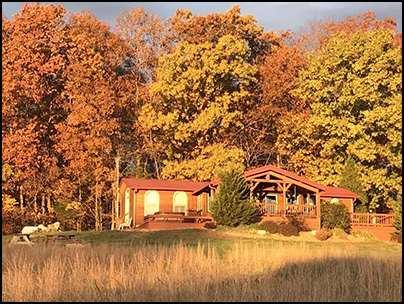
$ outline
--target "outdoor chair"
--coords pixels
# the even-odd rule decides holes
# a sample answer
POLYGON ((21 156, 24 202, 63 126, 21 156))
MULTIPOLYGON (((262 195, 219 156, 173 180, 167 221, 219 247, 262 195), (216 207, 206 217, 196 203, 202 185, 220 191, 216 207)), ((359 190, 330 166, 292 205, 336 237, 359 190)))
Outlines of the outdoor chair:
POLYGON ((119 224, 118 230, 124 230, 126 228, 131 228, 132 218, 131 216, 129 219, 128 217, 127 221, 126 219, 124 223, 119 224))

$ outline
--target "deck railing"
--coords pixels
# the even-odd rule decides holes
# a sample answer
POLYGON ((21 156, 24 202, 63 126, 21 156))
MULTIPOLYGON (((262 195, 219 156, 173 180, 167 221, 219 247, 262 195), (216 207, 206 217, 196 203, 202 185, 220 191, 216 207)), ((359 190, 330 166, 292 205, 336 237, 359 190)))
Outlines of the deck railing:
POLYGON ((295 215, 303 215, 306 217, 317 217, 317 207, 314 205, 306 205, 298 204, 300 205, 292 204, 286 204, 286 214, 295 215))
POLYGON ((150 214, 144 217, 145 222, 146 221, 163 221, 167 222, 168 221, 189 222, 200 222, 211 221, 214 219, 210 216, 194 215, 184 215, 184 213, 178 212, 168 212, 160 213, 160 212, 156 214, 150 214))
POLYGON ((364 213, 350 213, 350 217, 352 226, 392 226, 392 225, 394 221, 394 215, 392 214, 364 213))
POLYGON ((306 217, 317 217, 317 207, 314 205, 306 205, 286 204, 286 210, 283 209, 280 204, 272 203, 256 203, 259 209, 260 214, 268 216, 291 215, 303 215, 306 217))

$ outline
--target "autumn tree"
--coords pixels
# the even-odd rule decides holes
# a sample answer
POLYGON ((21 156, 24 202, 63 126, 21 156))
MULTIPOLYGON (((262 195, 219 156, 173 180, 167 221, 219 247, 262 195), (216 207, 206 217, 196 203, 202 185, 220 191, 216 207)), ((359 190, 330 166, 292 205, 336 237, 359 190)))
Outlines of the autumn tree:
POLYGON ((62 107, 66 100, 61 94, 64 87, 64 81, 63 72, 67 63, 67 27, 65 23, 66 12, 62 5, 52 5, 28 4, 24 3, 19 13, 15 15, 13 19, 8 21, 3 18, 2 29, 2 163, 10 165, 13 169, 13 174, 7 190, 13 192, 14 197, 18 196, 21 208, 31 202, 37 203, 37 196, 42 197, 43 206, 47 197, 47 210, 52 212, 51 199, 53 183, 58 178, 59 174, 57 165, 59 160, 54 148, 56 130, 55 126, 67 117, 62 107))
MULTIPOLYGON (((275 146, 279 131, 282 128, 285 121, 289 121, 290 117, 306 110, 307 104, 300 98, 291 92, 299 86, 299 73, 306 63, 306 59, 302 49, 296 43, 296 39, 295 34, 288 32, 282 32, 276 44, 272 46, 268 55, 262 60, 258 66, 260 75, 259 80, 259 85, 262 93, 259 101, 256 107, 252 108, 247 114, 245 118, 248 127, 244 130, 255 139, 256 145, 255 149, 251 149, 247 146, 243 144, 243 149, 250 152, 252 157, 248 162, 249 166, 255 167, 269 163, 277 163, 278 166, 283 166, 281 150, 275 146)), ((246 143, 251 143, 252 141, 245 140, 246 143)))
MULTIPOLYGON (((152 87, 152 92, 157 93, 152 102, 143 108, 140 127, 147 133, 149 146, 154 147, 166 152, 155 157, 164 163, 163 178, 184 178, 203 179, 208 178, 207 170, 200 170, 201 167, 224 166, 227 162, 240 163, 240 169, 244 166, 245 160, 256 158, 255 149, 262 149, 262 145, 257 143, 254 136, 247 134, 255 129, 249 122, 243 123, 247 118, 246 113, 257 106, 260 93, 258 82, 258 70, 255 66, 268 52, 271 46, 279 42, 273 32, 264 32, 262 26, 256 24, 256 19, 250 15, 242 16, 238 4, 225 13, 213 13, 205 16, 195 15, 189 10, 177 10, 174 16, 169 19, 169 32, 166 40, 177 48, 172 48, 169 55, 162 57, 159 65, 157 82, 152 87), (165 117, 153 114, 153 108, 160 108, 165 117), (247 153, 243 153, 244 147, 252 147, 247 153), (171 122, 169 124, 165 122, 168 118, 171 122), (156 129, 155 124, 161 125, 156 129), (193 176, 188 175, 193 171, 193 176), (160 124, 166 124, 165 128, 160 124)), ((213 170, 209 176, 214 176, 213 170)))
POLYGON ((402 110, 401 101, 402 71, 401 67, 402 59, 400 50, 394 47, 393 32, 380 29, 371 33, 358 31, 350 37, 341 32, 334 35, 328 43, 300 74, 300 85, 296 92, 300 98, 309 103, 312 113, 309 119, 293 126, 299 130, 300 136, 293 138, 285 131, 279 139, 279 143, 289 155, 289 162, 298 172, 328 185, 336 185, 343 169, 345 159, 350 156, 358 160, 357 165, 362 177, 364 190, 370 199, 370 209, 374 210, 383 208, 385 202, 395 199, 401 192, 401 122, 402 110))
POLYGON ((113 197, 110 186, 115 179, 114 171, 115 167, 114 157, 122 151, 132 130, 133 121, 130 117, 133 113, 134 97, 130 75, 123 72, 121 68, 125 58, 126 46, 118 35, 111 32, 107 24, 99 21, 94 15, 86 11, 79 14, 72 15, 69 21, 69 29, 70 47, 68 52, 69 66, 65 71, 66 79, 64 94, 70 102, 66 106, 67 118, 58 125, 59 138, 58 147, 64 158, 65 166, 65 176, 69 178, 75 190, 71 195, 71 200, 85 205, 87 212, 93 219, 96 231, 102 229, 103 215, 110 214, 113 197))
POLYGON ((156 80, 156 70, 158 63, 158 59, 169 51, 170 45, 166 40, 167 32, 167 25, 161 21, 159 17, 148 12, 142 7, 135 7, 128 11, 120 11, 115 19, 115 27, 114 31, 125 41, 129 48, 128 56, 124 63, 124 68, 130 71, 133 75, 137 76, 137 84, 146 85, 156 80))
POLYGON ((276 34, 273 32, 264 32, 262 25, 256 25, 257 21, 254 16, 248 14, 242 17, 239 5, 234 5, 226 13, 212 13, 205 16, 195 15, 188 9, 177 9, 173 17, 169 18, 170 25, 169 28, 169 35, 167 39, 172 40, 178 43, 182 41, 192 44, 208 43, 218 43, 219 39, 226 35, 231 35, 238 39, 245 41, 250 51, 251 55, 248 59, 250 64, 258 57, 263 56, 269 49, 276 34))
POLYGON ((383 20, 377 20, 375 12, 369 11, 368 12, 359 14, 355 16, 349 16, 343 20, 339 21, 335 21, 329 18, 325 18, 318 20, 315 19, 309 20, 303 25, 300 31, 298 41, 299 45, 304 49, 316 52, 326 45, 333 35, 339 32, 344 32, 349 38, 358 31, 365 32, 372 32, 379 29, 390 30, 394 31, 397 41, 401 39, 401 35, 396 35, 397 29, 397 23, 395 19, 391 17, 387 17, 383 20))
MULTIPOLYGON (((217 44, 207 42, 197 45, 181 42, 174 53, 161 58, 157 72, 158 81, 152 85, 151 90, 157 95, 155 103, 144 105, 139 119, 143 128, 150 130, 159 143, 163 145, 166 158, 162 176, 171 177, 178 177, 167 169, 177 166, 182 167, 185 163, 192 170, 185 170, 191 173, 183 178, 197 178, 195 167, 199 155, 210 148, 209 157, 212 161, 218 159, 220 150, 214 148, 216 144, 221 144, 223 148, 228 149, 228 154, 234 154, 237 158, 240 152, 235 147, 227 146, 225 140, 227 131, 232 126, 242 127, 242 113, 254 97, 251 92, 250 87, 256 84, 256 69, 244 59, 251 55, 248 47, 244 41, 228 35, 219 39, 217 44)), ((228 159, 221 157, 225 163, 233 159, 228 159)))
POLYGON ((125 176, 135 176, 140 177, 149 176, 160 177, 158 167, 162 160, 161 145, 154 141, 153 137, 149 130, 144 128, 138 124, 136 118, 139 114, 137 110, 146 103, 153 103, 154 98, 150 91, 150 84, 156 81, 156 70, 159 58, 168 53, 172 44, 167 39, 167 24, 156 15, 149 13, 142 7, 135 7, 128 11, 119 12, 115 20, 115 31, 125 42, 128 48, 125 60, 123 64, 123 68, 127 73, 131 75, 135 101, 136 105, 134 113, 132 140, 136 138, 136 145, 132 145, 123 158, 122 157, 125 168, 132 168, 127 171, 125 176))

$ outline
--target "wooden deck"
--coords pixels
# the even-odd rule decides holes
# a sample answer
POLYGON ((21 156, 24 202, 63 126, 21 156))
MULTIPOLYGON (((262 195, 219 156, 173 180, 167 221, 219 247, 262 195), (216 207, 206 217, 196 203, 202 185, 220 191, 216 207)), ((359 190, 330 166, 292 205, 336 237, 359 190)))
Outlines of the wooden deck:
MULTIPOLYGON (((185 215, 182 213, 166 212, 168 213, 161 213, 145 216, 145 222, 134 229, 159 230, 190 228, 203 228, 206 222, 213 222, 212 216, 194 215, 185 215)), ((390 240, 392 234, 395 230, 393 226, 394 218, 393 214, 361 213, 350 213, 352 231, 360 230, 367 231, 373 234, 380 240, 390 240)), ((308 229, 317 230, 319 223, 315 206, 305 205, 296 205, 289 208, 285 211, 279 211, 277 204, 264 204, 260 206, 262 212, 261 221, 271 220, 276 221, 285 221, 291 216, 296 216, 303 217, 305 225, 308 229)))
POLYGON ((213 218, 209 216, 197 215, 184 215, 176 213, 163 213, 159 214, 149 215, 145 217, 145 223, 144 223, 135 229, 160 230, 172 229, 191 228, 203 228, 206 223, 213 221, 213 218))
POLYGON ((350 214, 351 222, 352 226, 359 227, 393 227, 394 218, 394 214, 390 214, 370 213, 352 213, 350 214))

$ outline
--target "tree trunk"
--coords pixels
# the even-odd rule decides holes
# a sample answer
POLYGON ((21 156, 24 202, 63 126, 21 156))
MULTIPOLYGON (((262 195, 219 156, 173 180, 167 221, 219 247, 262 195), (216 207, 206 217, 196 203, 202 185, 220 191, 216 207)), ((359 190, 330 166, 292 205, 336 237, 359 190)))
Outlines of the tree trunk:
POLYGON ((154 157, 155 166, 156 166, 157 179, 160 179, 160 175, 159 171, 158 164, 156 157, 154 157))
POLYGON ((76 229, 77 231, 81 231, 81 227, 82 223, 81 220, 77 220, 76 223, 76 229))
POLYGON ((102 230, 102 207, 100 203, 100 199, 98 186, 98 182, 97 180, 97 185, 95 191, 95 230, 98 231, 102 230))
POLYGON ((99 217, 98 200, 98 196, 96 193, 95 198, 95 230, 98 231, 99 231, 99 217))
POLYGON ((50 194, 48 194, 47 197, 47 208, 49 213, 53 211, 52 209, 51 200, 50 194))
POLYGON ((36 215, 38 211, 37 198, 37 193, 34 198, 34 209, 35 215, 36 215))
POLYGON ((41 214, 45 214, 46 210, 45 209, 45 194, 42 194, 41 207, 41 212, 42 210, 41 214))
POLYGON ((22 190, 22 186, 20 186, 20 207, 22 212, 24 208, 24 199, 22 190))

